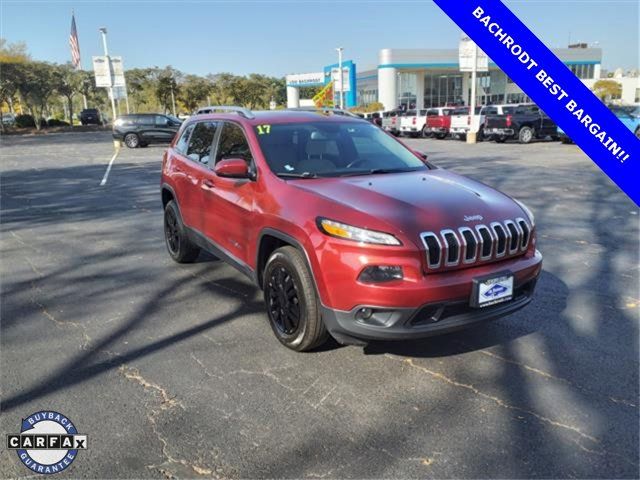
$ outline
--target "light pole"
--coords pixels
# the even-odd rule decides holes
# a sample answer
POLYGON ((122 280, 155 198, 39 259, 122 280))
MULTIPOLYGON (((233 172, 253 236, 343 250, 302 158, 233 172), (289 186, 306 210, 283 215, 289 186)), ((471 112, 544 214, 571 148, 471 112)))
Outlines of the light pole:
POLYGON ((467 143, 476 143, 478 130, 476 130, 475 125, 476 92, 477 74, 477 67, 478 47, 474 42, 473 46, 472 65, 471 86, 470 117, 470 128, 467 134, 467 143))
POLYGON ((340 83, 339 100, 340 108, 344 110, 344 85, 343 78, 342 57, 343 47, 337 47, 336 50, 338 53, 338 63, 340 83))
POLYGON ((113 115, 112 122, 114 122, 117 116, 114 94, 113 83, 113 78, 111 70, 111 63, 110 58, 108 52, 107 41, 106 34, 107 36, 107 31, 106 27, 99 28, 100 33, 101 33, 104 51, 104 54, 106 58, 110 76, 110 80, 109 95, 111 100, 112 112, 113 115))

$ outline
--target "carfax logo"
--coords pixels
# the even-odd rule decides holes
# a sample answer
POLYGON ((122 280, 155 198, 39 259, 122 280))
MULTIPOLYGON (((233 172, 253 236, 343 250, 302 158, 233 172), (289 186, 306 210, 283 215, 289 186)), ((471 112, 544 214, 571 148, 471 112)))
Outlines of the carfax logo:
POLYGON ((7 434, 7 448, 16 450, 19 458, 23 464, 35 473, 50 474, 62 471, 69 467, 76 457, 79 450, 87 449, 87 435, 79 435, 75 426, 68 417, 54 411, 41 411, 31 415, 22 421, 20 434, 7 434))

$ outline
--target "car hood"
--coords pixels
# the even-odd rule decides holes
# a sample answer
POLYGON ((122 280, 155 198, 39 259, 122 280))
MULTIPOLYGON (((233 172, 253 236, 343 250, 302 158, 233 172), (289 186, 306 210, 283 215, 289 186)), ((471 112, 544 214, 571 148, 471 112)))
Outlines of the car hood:
MULTIPOLYGON (((510 197, 477 181, 440 169, 435 169, 423 172, 411 172, 396 174, 381 174, 353 177, 300 180, 294 182, 297 188, 319 195, 369 216, 388 225, 387 231, 391 233, 399 231, 415 239, 421 232, 478 225, 520 217, 526 218, 526 214, 510 197)), ((317 213, 339 221, 349 221, 345 219, 332 217, 329 205, 327 211, 317 213)))

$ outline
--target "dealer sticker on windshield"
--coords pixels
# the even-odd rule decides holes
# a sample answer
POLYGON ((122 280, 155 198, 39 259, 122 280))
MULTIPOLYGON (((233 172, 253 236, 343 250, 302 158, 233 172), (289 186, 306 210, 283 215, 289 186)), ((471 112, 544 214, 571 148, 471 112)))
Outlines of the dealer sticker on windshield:
POLYGON ((513 297, 513 275, 509 273, 502 273, 491 277, 475 278, 470 303, 472 307, 484 307, 511 300, 513 297))

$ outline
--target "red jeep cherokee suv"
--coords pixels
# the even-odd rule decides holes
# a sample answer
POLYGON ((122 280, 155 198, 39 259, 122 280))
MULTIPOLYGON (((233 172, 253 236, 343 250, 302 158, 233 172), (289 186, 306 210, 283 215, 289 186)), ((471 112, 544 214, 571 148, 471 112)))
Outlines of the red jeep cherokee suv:
POLYGON ((170 256, 177 262, 194 261, 202 248, 231 263, 263 289, 269 321, 277 338, 288 347, 302 352, 324 343, 329 334, 343 344, 362 344, 375 339, 409 339, 447 332, 515 312, 530 302, 541 267, 542 256, 535 248, 534 216, 523 204, 485 185, 437 167, 371 123, 347 116, 300 111, 253 112, 237 107, 215 107, 223 112, 194 116, 185 122, 163 158, 161 185, 166 243, 170 256))

